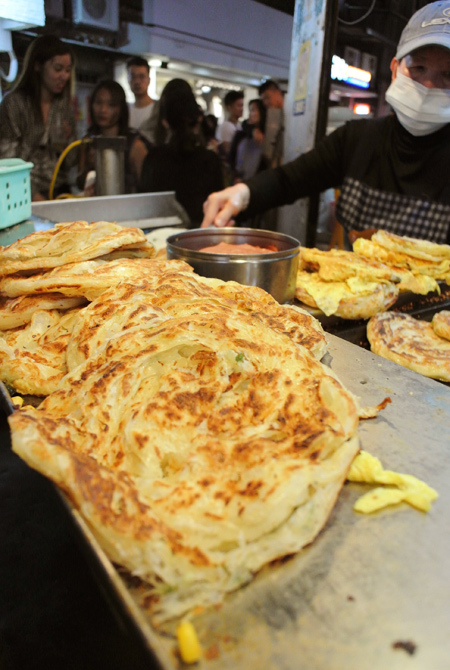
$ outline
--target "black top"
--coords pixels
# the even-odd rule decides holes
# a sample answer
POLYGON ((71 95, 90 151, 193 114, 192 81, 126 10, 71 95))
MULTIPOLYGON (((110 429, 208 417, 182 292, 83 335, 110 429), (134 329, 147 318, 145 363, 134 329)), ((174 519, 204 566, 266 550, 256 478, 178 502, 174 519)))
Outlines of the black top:
POLYGON ((362 230, 372 228, 381 228, 400 235, 407 235, 442 243, 450 241, 450 181, 448 175, 450 152, 450 124, 428 136, 414 137, 401 126, 394 114, 380 119, 364 119, 348 122, 324 139, 313 149, 275 170, 262 172, 246 182, 251 190, 250 206, 245 213, 247 217, 268 209, 291 203, 299 198, 313 195, 330 188, 341 189, 336 209, 337 218, 346 230, 362 230))
POLYGON ((220 160, 216 153, 203 147, 197 147, 193 150, 188 152, 179 152, 169 145, 151 146, 143 164, 141 181, 140 192, 152 192, 175 191, 176 197, 191 219, 191 227, 199 226, 203 219, 203 204, 209 194, 223 189, 223 178, 220 160))
POLYGON ((9 430, 5 415, 0 408, 0 670, 91 670, 156 670, 160 667, 137 637, 133 626, 125 615, 125 609, 112 599, 112 591, 107 589, 103 573, 95 567, 91 554, 77 531, 73 520, 64 506, 52 482, 30 468, 11 449, 9 430))

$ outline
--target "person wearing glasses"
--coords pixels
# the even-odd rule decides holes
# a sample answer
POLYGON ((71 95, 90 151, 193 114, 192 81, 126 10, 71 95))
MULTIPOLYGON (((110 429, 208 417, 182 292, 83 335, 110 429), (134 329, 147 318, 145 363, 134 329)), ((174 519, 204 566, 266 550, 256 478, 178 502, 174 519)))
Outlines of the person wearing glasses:
POLYGON ((127 62, 127 73, 129 86, 135 98, 135 102, 128 105, 129 109, 129 127, 139 130, 151 143, 154 139, 154 133, 157 121, 159 104, 151 98, 148 92, 150 81, 150 69, 147 60, 138 56, 130 58, 127 62))

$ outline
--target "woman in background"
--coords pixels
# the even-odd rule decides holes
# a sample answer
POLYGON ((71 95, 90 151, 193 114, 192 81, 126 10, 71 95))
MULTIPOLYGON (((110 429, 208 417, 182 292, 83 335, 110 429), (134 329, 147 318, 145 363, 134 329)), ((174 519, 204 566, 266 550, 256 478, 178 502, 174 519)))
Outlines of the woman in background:
MULTIPOLYGON (((26 52, 23 70, 10 93, 5 96, 0 106, 0 158, 19 158, 34 163, 30 176, 32 201, 46 200, 57 161, 63 150, 76 139, 76 126, 75 115, 71 100, 74 60, 70 47, 53 35, 42 35, 33 41, 26 52)), ((58 173, 54 190, 55 195, 70 191, 67 170, 77 157, 69 153, 58 173)))
POLYGON ((165 130, 163 143, 151 147, 144 161, 142 172, 141 191, 150 192, 175 191, 176 197, 191 219, 191 227, 198 227, 203 217, 203 203, 208 195, 223 186, 223 180, 220 159, 216 153, 207 149, 199 125, 199 108, 189 84, 185 80, 175 79, 168 82, 161 95, 160 104, 161 125, 165 130))
MULTIPOLYGON (((91 123, 87 132, 87 137, 100 136, 110 137, 121 136, 126 137, 127 145, 125 152, 125 193, 136 193, 140 179, 143 161, 147 154, 149 143, 137 130, 128 127, 128 107, 124 90, 120 84, 113 80, 106 79, 98 83, 92 94, 90 101, 90 115, 91 123)), ((92 144, 83 144, 81 148, 79 162, 79 171, 77 182, 80 189, 85 189, 85 181, 89 172, 95 170, 95 154, 92 144)), ((91 184, 85 191, 85 195, 94 195, 95 185, 91 184)))
POLYGON ((235 183, 251 177, 261 170, 267 169, 268 163, 264 155, 264 132, 266 120, 266 109, 260 98, 249 101, 249 118, 243 122, 242 130, 237 131, 233 139, 229 155, 229 160, 233 173, 235 183))

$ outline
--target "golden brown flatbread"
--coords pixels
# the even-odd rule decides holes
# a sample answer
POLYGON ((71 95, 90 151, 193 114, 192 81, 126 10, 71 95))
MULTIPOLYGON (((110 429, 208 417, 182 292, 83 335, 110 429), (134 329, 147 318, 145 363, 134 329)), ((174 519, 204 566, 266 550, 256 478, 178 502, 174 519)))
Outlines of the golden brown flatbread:
POLYGON ((358 412, 353 398, 330 371, 284 333, 276 332, 256 318, 225 308, 221 311, 192 314, 154 322, 129 315, 135 325, 110 336, 107 342, 63 379, 58 391, 45 399, 38 409, 24 408, 10 416, 13 448, 27 462, 57 483, 80 511, 111 559, 147 581, 152 596, 146 603, 155 623, 175 617, 197 606, 220 603, 226 593, 244 585, 265 563, 297 551, 313 540, 326 521, 359 447, 357 438, 358 412))
POLYGON ((450 245, 437 243, 426 240, 397 235, 383 230, 379 230, 372 236, 372 240, 381 246, 394 252, 405 253, 415 258, 431 261, 437 261, 445 259, 450 259, 450 245))
POLYGON ((438 336, 447 340, 450 340, 450 311, 446 310, 442 310, 433 316, 431 323, 434 331, 438 336))
POLYGON ((371 240, 362 238, 358 238, 353 245, 353 249, 357 255, 370 259, 377 259, 384 264, 392 266, 401 277, 401 282, 400 286, 401 290, 413 290, 418 293, 424 293, 429 292, 425 289, 433 290, 437 289, 436 280, 444 280, 449 275, 450 267, 450 258, 441 257, 434 257, 430 259, 419 258, 410 254, 406 251, 401 251, 383 246, 377 242, 374 235, 371 240), (416 285, 411 277, 410 272, 416 277, 416 285), (428 276, 425 282, 421 276, 428 276))
POLYGON ((123 227, 113 223, 101 221, 89 224, 86 220, 66 223, 61 223, 48 230, 33 233, 5 247, 0 247, 0 277, 17 273, 29 274, 63 265, 89 260, 109 254, 119 249, 128 250, 137 248, 144 249, 146 253, 155 254, 154 248, 140 229, 123 227))
POLYGON ((373 352, 428 377, 449 382, 450 378, 450 342, 438 336, 430 323, 416 319, 410 315, 396 312, 385 312, 371 318, 367 326, 367 336, 373 352))
POLYGON ((40 396, 45 396, 56 390, 61 380, 67 372, 66 351, 73 327, 77 317, 78 308, 61 312, 54 310, 49 311, 41 310, 34 313, 30 323, 23 327, 3 332, 0 338, 0 379, 19 393, 40 396))
POLYGON ((4 296, 13 297, 24 295, 33 295, 51 292, 58 292, 66 296, 82 296, 89 300, 93 300, 106 290, 124 280, 132 283, 144 278, 150 280, 171 268, 179 272, 191 272, 192 268, 184 261, 174 260, 169 261, 149 259, 122 259, 107 261, 97 259, 83 262, 64 265, 47 272, 27 277, 6 277, 0 281, 0 294, 4 296))
POLYGON ((295 343, 306 348, 319 360, 327 351, 327 341, 320 323, 305 311, 278 304, 272 297, 261 289, 242 286, 233 282, 224 282, 202 278, 192 273, 185 275, 169 271, 150 281, 143 280, 138 284, 132 285, 124 282, 103 293, 79 314, 67 351, 68 369, 72 370, 105 347, 110 340, 124 330, 145 327, 152 328, 170 318, 195 316, 201 314, 205 316, 242 315, 248 316, 256 325, 260 324, 276 332, 284 333, 295 343))
POLYGON ((14 329, 29 323, 34 313, 41 310, 56 310, 63 311, 87 304, 86 298, 80 297, 68 297, 58 293, 47 293, 49 294, 31 295, 26 295, 15 298, 9 298, 0 300, 0 331, 14 329))

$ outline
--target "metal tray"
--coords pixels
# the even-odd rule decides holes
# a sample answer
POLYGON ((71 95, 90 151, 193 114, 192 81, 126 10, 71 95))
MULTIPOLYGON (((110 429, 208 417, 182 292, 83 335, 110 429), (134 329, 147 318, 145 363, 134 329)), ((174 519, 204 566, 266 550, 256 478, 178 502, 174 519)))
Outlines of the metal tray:
MULTIPOLYGON (((376 405, 388 395, 392 401, 377 418, 362 422, 360 429, 361 447, 380 458, 384 467, 418 476, 436 489, 440 496, 427 515, 402 504, 368 517, 353 513, 352 504, 367 487, 351 483, 344 487, 327 524, 313 544, 294 556, 264 568, 248 586, 228 596, 221 608, 206 610, 194 620, 204 652, 203 658, 195 667, 214 670, 270 670, 341 670, 345 668, 363 670, 447 670, 450 653, 448 626, 450 619, 450 492, 449 426, 450 422, 450 389, 330 334, 330 351, 323 360, 366 405, 376 405)), ((111 563, 76 510, 70 509, 89 558, 96 564, 99 581, 136 633, 136 643, 143 644, 164 670, 180 668, 173 637, 153 628, 145 611, 145 592, 141 583, 111 563)))
POLYGON ((78 220, 96 221, 101 220, 114 221, 123 226, 139 227, 144 229, 157 227, 189 224, 189 217, 185 210, 175 198, 175 192, 170 191, 166 192, 141 194, 131 194, 111 196, 101 196, 37 202, 32 202, 32 214, 43 220, 47 220, 54 223, 78 220))

